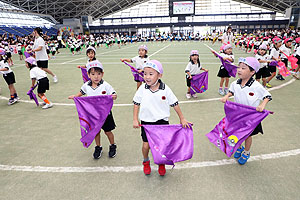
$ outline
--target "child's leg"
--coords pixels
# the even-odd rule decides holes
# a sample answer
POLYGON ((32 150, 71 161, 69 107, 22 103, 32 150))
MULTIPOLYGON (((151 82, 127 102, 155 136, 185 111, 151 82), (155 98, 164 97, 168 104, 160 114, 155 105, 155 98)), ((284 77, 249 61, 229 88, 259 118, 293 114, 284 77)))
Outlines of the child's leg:
POLYGON ((100 132, 95 136, 95 140, 96 146, 101 146, 100 141, 100 132))
POLYGON ((222 77, 220 81, 220 88, 223 88, 224 79, 226 79, 222 77))
POLYGON ((190 94, 190 87, 187 88, 187 93, 190 94))
POLYGON ((227 76, 225 79, 225 88, 228 88, 229 84, 229 78, 227 76))
POLYGON ((47 99, 44 93, 38 93, 38 95, 46 104, 50 104, 49 100, 47 99))
POLYGON ((262 78, 262 82, 264 87, 266 87, 266 78, 262 78))
POLYGON ((150 151, 149 143, 147 142, 143 142, 142 151, 142 155, 143 153, 144 160, 148 159, 149 149, 150 151))
POLYGON ((245 141, 245 151, 248 152, 249 152, 252 144, 252 136, 249 136, 245 141))
POLYGON ((41 69, 48 73, 54 77, 55 76, 51 70, 47 68, 43 68, 41 69))
POLYGON ((273 78, 274 76, 275 78, 276 72, 271 73, 271 75, 272 76, 268 77, 267 82, 269 83, 273 78))
POLYGON ((9 84, 11 85, 8 85, 8 87, 10 91, 10 95, 13 96, 14 96, 14 95, 16 92, 15 88, 13 84, 9 84))
MULTIPOLYGON (((106 132, 105 131, 106 136, 107 136, 110 143, 110 144, 114 144, 114 136, 112 132, 110 131, 106 132)), ((99 136, 99 138, 100 138, 100 137, 99 136)))

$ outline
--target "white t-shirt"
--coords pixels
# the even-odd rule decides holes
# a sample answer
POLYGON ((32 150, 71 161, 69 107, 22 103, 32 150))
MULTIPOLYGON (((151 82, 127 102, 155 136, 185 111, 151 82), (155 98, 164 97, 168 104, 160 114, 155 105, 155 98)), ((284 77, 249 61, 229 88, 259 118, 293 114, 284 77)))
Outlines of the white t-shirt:
POLYGON ((272 100, 271 94, 258 82, 256 81, 252 78, 250 78, 250 79, 243 88, 241 85, 242 80, 241 79, 235 80, 235 81, 231 83, 229 90, 234 96, 234 98, 235 102, 246 105, 254 107, 256 107, 260 105, 260 101, 264 100, 265 98, 269 98, 269 100, 272 100))
POLYGON ((279 52, 279 48, 278 51, 276 48, 272 48, 270 53, 270 57, 272 58, 275 57, 273 58, 278 59, 280 54, 279 52))
POLYGON ((223 43, 227 43, 225 44, 229 43, 227 42, 232 43, 233 38, 233 34, 231 33, 228 34, 226 31, 223 35, 222 40, 223 38, 223 43))
MULTIPOLYGON (((287 56, 290 56, 291 52, 291 48, 287 48, 285 44, 280 47, 280 51, 284 52, 287 56)), ((282 52, 281 54, 281 58, 287 58, 282 52)))
POLYGON ((196 75, 201 73, 202 66, 200 65, 198 68, 198 62, 197 64, 193 64, 190 62, 189 62, 186 67, 185 71, 186 73, 189 72, 192 74, 190 75, 196 75))
POLYGON ((168 121, 168 119, 170 115, 170 106, 173 107, 177 105, 178 105, 178 100, 170 88, 165 84, 161 81, 159 81, 159 88, 156 92, 151 91, 149 86, 145 84, 145 83, 140 86, 135 95, 133 99, 133 103, 140 106, 139 113, 139 118, 141 121, 150 122, 155 122, 159 120, 163 120, 168 121))
MULTIPOLYGON (((263 55, 256 54, 255 57, 258 61, 261 60, 265 60, 263 61, 270 60, 270 55, 264 54, 266 55, 261 56, 263 55)), ((260 68, 266 67, 268 63, 267 62, 265 63, 260 63, 260 68)))
POLYGON ((0 62, 0 69, 4 69, 5 68, 9 70, 7 71, 0 71, 1 73, 5 75, 6 74, 13 72, 12 71, 8 64, 9 63, 4 62, 4 60, 3 60, 1 61, 0 62))
POLYGON ((33 79, 39 80, 43 78, 47 77, 47 76, 46 72, 38 67, 35 67, 31 69, 30 72, 30 78, 33 79))
POLYGON ((136 66, 136 67, 138 70, 143 69, 143 65, 150 60, 149 57, 143 58, 139 57, 141 56, 136 56, 130 60, 132 60, 132 61, 136 66))
POLYGON ((116 92, 111 85, 102 79, 99 83, 97 87, 95 88, 92 87, 92 81, 87 81, 86 84, 85 82, 81 88, 80 92, 84 95, 86 94, 88 96, 108 95, 111 95, 116 93, 116 92))
POLYGON ((48 60, 48 56, 46 50, 45 43, 42 37, 39 37, 35 39, 34 44, 34 49, 36 49, 41 46, 43 48, 39 51, 36 51, 35 53, 37 62, 38 61, 43 61, 48 60))

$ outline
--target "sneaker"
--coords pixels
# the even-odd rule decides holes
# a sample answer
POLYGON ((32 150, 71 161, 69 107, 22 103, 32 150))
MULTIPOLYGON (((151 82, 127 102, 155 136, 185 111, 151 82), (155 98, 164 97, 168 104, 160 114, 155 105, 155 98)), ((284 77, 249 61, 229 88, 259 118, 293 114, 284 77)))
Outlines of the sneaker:
POLYGON ((197 98, 197 94, 193 94, 192 96, 193 98, 197 98))
POLYGON ((117 147, 116 144, 112 144, 111 146, 110 144, 109 151, 109 156, 110 158, 114 158, 117 154, 117 150, 116 152, 117 147))
POLYGON ((277 75, 276 78, 278 80, 280 80, 280 76, 282 75, 277 75))
POLYGON ((220 87, 219 92, 219 94, 222 96, 224 96, 223 88, 222 90, 220 87))
POLYGON ((56 75, 53 77, 53 82, 56 83, 58 82, 58 79, 56 75))
POLYGON ((272 85, 268 83, 266 83, 266 87, 271 88, 272 88, 272 85))
POLYGON ((44 102, 39 104, 41 106, 45 106, 47 104, 44 102))
POLYGON ((285 80, 281 74, 279 77, 279 80, 285 80))
POLYGON ((250 157, 250 152, 249 155, 243 154, 242 155, 239 159, 238 162, 240 165, 244 165, 250 157))
POLYGON ((98 146, 96 146, 95 149, 93 156, 94 156, 94 159, 99 159, 101 157, 102 153, 102 147, 98 146))
POLYGON ((9 99, 8 105, 12 105, 18 101, 17 99, 9 99))
POLYGON ((226 87, 224 90, 224 95, 227 95, 229 91, 228 87, 227 89, 226 87))
POLYGON ((163 164, 159 165, 158 172, 160 176, 164 176, 166 172, 165 166, 166 165, 163 164))
POLYGON ((242 148, 238 148, 234 155, 234 158, 238 159, 239 158, 240 158, 243 151, 244 151, 244 147, 242 145, 242 148))
POLYGON ((143 170, 145 174, 146 175, 150 175, 151 171, 150 163, 150 159, 149 161, 143 162, 143 166, 144 166, 143 170))
POLYGON ((190 99, 191 98, 191 94, 189 93, 187 93, 186 96, 187 99, 190 99))
POLYGON ((49 104, 47 104, 42 107, 42 109, 47 109, 53 107, 53 104, 51 103, 49 104))

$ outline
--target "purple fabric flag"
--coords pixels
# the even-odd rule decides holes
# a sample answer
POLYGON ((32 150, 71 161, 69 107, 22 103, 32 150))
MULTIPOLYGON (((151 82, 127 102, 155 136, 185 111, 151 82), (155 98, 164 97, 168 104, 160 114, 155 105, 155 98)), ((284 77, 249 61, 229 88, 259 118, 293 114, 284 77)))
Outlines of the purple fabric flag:
POLYGON ((201 93, 205 92, 208 88, 208 72, 204 72, 200 74, 198 74, 192 77, 191 84, 191 88, 190 92, 192 95, 196 93, 201 93))
POLYGON ((30 89, 27 93, 27 96, 28 94, 31 101, 33 99, 35 102, 37 106, 39 106, 39 102, 38 101, 35 93, 33 92, 34 90, 37 86, 37 83, 35 86, 30 89))
POLYGON ((90 78, 89 78, 87 73, 87 69, 85 68, 80 67, 82 74, 83 81, 84 83, 90 80, 90 78))
POLYGON ((236 77, 237 70, 237 66, 236 66, 228 61, 223 59, 224 58, 217 53, 215 51, 214 53, 220 60, 225 69, 227 70, 230 76, 235 77, 236 77))
POLYGON ((25 59, 26 58, 27 58, 33 55, 33 53, 24 52, 25 59))
POLYGON ((259 123, 272 112, 265 110, 262 112, 258 112, 255 107, 253 107, 233 102, 227 101, 224 106, 226 116, 219 122, 213 130, 206 135, 210 142, 217 146, 221 150, 229 157, 235 152, 238 148, 250 135, 259 123))
POLYGON ((137 69, 126 62, 124 62, 126 65, 130 67, 132 74, 134 78, 134 80, 142 82, 144 81, 144 75, 143 73, 139 73, 137 69))
POLYGON ((155 164, 161 164, 174 165, 174 163, 186 160, 191 159, 193 155, 193 130, 190 124, 190 128, 183 128, 181 124, 175 125, 143 125, 146 133, 155 164))
POLYGON ((77 97, 74 98, 74 100, 77 110, 79 118, 82 138, 80 140, 83 144, 84 147, 88 148, 93 141, 95 137, 100 131, 104 123, 112 108, 113 104, 113 100, 111 95, 99 95, 99 96, 77 97))

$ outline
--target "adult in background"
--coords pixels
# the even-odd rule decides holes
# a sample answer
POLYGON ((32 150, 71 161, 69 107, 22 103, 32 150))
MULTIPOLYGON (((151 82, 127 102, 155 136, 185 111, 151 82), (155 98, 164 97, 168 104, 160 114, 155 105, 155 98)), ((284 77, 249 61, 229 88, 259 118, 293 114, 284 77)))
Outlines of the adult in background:
POLYGON ((232 29, 230 26, 226 29, 228 30, 224 33, 223 34, 222 40, 222 44, 232 44, 232 46, 234 42, 233 41, 233 36, 232 29))
POLYGON ((42 29, 39 27, 38 27, 34 29, 33 34, 35 38, 33 49, 32 51, 35 52, 35 57, 37 62, 37 66, 46 72, 53 76, 53 80, 55 83, 58 82, 57 76, 49 69, 48 68, 48 57, 46 49, 45 42, 42 37, 43 36, 42 29))

